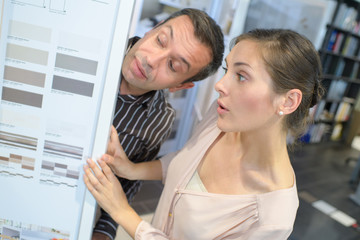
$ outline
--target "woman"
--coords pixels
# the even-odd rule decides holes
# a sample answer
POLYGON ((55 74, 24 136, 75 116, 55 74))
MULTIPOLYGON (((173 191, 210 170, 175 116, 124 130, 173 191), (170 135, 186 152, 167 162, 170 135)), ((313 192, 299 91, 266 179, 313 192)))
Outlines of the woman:
POLYGON ((296 138, 300 136, 306 126, 309 108, 314 106, 323 93, 320 81, 321 65, 316 51, 310 41, 293 31, 280 29, 264 30, 258 29, 242 35, 235 39, 235 44, 226 59, 225 76, 214 86, 219 96, 195 131, 192 137, 181 151, 166 156, 159 160, 140 164, 130 163, 116 140, 116 133, 113 129, 109 153, 115 156, 105 155, 98 161, 103 173, 92 160, 88 161, 89 166, 85 166, 85 184, 101 206, 135 239, 287 239, 292 230, 298 206, 298 199, 294 172, 289 157, 287 147, 287 137, 289 133, 296 138), (121 188, 108 164, 116 174, 125 178, 146 180, 163 179, 165 185, 151 225, 143 221, 128 204, 121 188))

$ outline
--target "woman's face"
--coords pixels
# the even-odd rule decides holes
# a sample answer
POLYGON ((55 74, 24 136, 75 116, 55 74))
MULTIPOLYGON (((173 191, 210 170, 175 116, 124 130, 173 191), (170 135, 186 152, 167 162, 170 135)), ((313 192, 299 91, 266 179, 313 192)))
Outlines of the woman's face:
POLYGON ((217 110, 219 115, 218 120, 218 126, 222 131, 229 132, 239 132, 263 130, 273 125, 276 120, 278 120, 279 102, 280 97, 273 92, 272 80, 267 72, 262 58, 260 54, 261 49, 256 41, 248 40, 243 40, 237 43, 226 58, 226 73, 220 81, 216 83, 215 88, 219 95, 218 102, 219 106, 217 110))

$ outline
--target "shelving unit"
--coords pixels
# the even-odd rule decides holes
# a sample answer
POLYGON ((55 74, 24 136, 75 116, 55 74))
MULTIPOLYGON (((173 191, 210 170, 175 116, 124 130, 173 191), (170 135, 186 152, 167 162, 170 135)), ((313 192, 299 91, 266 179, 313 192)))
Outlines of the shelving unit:
MULTIPOLYGON (((303 137, 303 141, 312 143, 316 142, 333 141, 342 141, 346 139, 350 125, 350 121, 356 101, 359 101, 360 77, 360 48, 360 2, 353 0, 338 0, 331 22, 327 26, 327 31, 321 48, 319 51, 323 68, 323 84, 326 90, 324 98, 311 110, 314 118, 314 124, 310 126, 307 134, 303 137)), ((353 122, 351 124, 360 124, 353 122)))

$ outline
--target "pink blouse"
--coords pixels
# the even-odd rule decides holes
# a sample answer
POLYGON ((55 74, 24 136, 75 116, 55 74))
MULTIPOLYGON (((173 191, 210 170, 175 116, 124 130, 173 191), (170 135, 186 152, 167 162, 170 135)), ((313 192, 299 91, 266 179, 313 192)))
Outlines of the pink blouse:
POLYGON ((196 129, 192 137, 187 143, 183 149, 176 153, 166 155, 161 160, 165 185, 151 224, 142 221, 137 228, 135 238, 139 240, 163 239, 196 240, 202 239, 206 240, 213 239, 238 239, 261 240, 269 239, 274 240, 286 240, 291 234, 299 203, 297 194, 296 183, 291 188, 260 194, 236 195, 216 194, 212 193, 195 191, 186 189, 187 184, 190 180, 207 150, 221 132, 216 125, 217 119, 216 104, 213 104, 204 119, 196 129))

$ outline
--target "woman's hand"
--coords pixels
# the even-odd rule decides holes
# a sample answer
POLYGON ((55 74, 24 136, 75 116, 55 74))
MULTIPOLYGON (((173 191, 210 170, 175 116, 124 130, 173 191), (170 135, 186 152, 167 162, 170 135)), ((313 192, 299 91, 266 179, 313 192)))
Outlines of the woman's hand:
POLYGON ((110 214, 113 219, 116 220, 121 212, 131 208, 128 203, 127 199, 120 183, 109 167, 104 161, 100 160, 98 162, 102 170, 98 167, 92 159, 87 160, 88 165, 84 165, 84 172, 85 170, 84 179, 85 185, 103 209, 110 214))
POLYGON ((124 192, 120 183, 107 164, 101 160, 97 160, 102 170, 98 167, 92 159, 87 160, 88 165, 84 165, 84 181, 86 186, 101 207, 119 224, 128 232, 128 234, 134 238, 137 227, 142 220, 139 216, 131 207, 128 202, 124 192))

